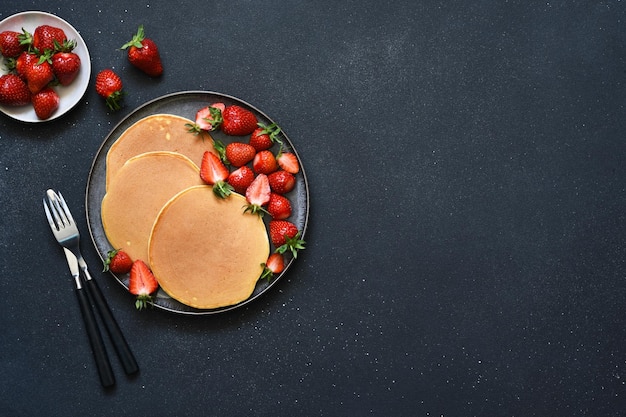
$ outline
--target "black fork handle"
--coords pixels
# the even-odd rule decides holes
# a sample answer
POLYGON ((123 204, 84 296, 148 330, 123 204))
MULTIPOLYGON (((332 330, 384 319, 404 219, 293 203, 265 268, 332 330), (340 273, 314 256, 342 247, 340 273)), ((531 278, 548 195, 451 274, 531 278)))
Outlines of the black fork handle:
POLYGON ((109 336, 126 374, 130 375, 140 371, 137 362, 123 334, 104 297, 97 283, 94 279, 87 279, 86 284, 93 301, 107 330, 109 336))
POLYGON ((103 387, 112 387, 115 383, 115 378, 109 360, 104 343, 96 322, 87 294, 83 288, 77 288, 76 292, 85 326, 98 371, 101 383, 103 387))

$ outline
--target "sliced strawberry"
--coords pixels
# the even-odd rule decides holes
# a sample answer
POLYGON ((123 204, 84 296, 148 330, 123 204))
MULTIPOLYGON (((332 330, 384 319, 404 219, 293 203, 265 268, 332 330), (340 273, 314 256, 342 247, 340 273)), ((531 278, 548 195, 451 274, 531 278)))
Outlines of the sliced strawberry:
POLYGON ((292 211, 292 207, 290 201, 285 197, 279 194, 271 193, 269 201, 267 204, 267 212, 271 215, 273 219, 277 219, 279 220, 286 219, 291 216, 292 211))
POLYGON ((213 191, 219 198, 224 198, 231 194, 234 188, 224 181, 229 177, 229 170, 223 163, 218 156, 209 151, 205 151, 201 162, 200 173, 201 179, 206 183, 213 186, 213 191))
POLYGON ((279 170, 271 173, 268 176, 269 183, 271 188, 274 193, 281 194, 285 194, 291 191, 295 187, 296 181, 294 175, 288 172, 283 170, 279 170))
POLYGON ((299 172, 299 163, 297 158, 295 154, 290 152, 286 152, 280 151, 278 155, 276 156, 276 160, 279 166, 284 170, 290 173, 295 174, 299 172))
POLYGON ((254 172, 249 167, 244 165, 233 171, 228 175, 227 182, 233 187, 235 191, 241 194, 245 194, 246 190, 253 181, 255 177, 254 172))
POLYGON ((151 294, 155 292, 158 288, 158 283, 150 268, 141 260, 135 260, 130 270, 129 289, 130 293, 136 296, 136 300, 135 305, 138 310, 145 308, 152 298, 151 294))
POLYGON ((251 134, 257 127, 257 117, 249 110, 237 105, 231 105, 226 107, 222 112, 222 117, 223 119, 221 127, 222 131, 227 135, 240 136, 251 134))
POLYGON ((271 192, 267 176, 263 174, 259 174, 250 185, 247 189, 245 195, 249 204, 245 206, 244 213, 249 211, 253 214, 257 214, 261 216, 267 211, 262 207, 269 202, 271 192))
POLYGON ((284 269, 284 258, 282 254, 276 253, 271 253, 267 260, 263 265, 264 269, 260 279, 268 279, 268 281, 276 275, 281 273, 284 269))
POLYGON ((231 165, 235 167, 240 167, 244 165, 253 160, 254 156, 256 155, 256 151, 254 147, 246 143, 238 142, 232 142, 225 146, 225 156, 231 165))
POLYGON ((35 94, 33 94, 31 99, 34 110, 36 114, 39 119, 44 120, 50 118, 54 112, 59 108, 60 98, 56 91, 50 87, 46 87, 41 90, 35 94))
POLYGON ((288 249, 292 254, 296 259, 298 250, 305 249, 305 241, 300 239, 301 233, 294 224, 286 220, 271 220, 269 223, 269 232, 271 241, 276 248, 276 253, 285 253, 288 249))
POLYGON ((256 173, 270 174, 278 169, 278 165, 275 157, 273 153, 269 150, 263 150, 256 154, 253 160, 253 168, 256 173))
POLYGON ((119 249, 115 250, 112 250, 107 253, 107 258, 104 263, 104 267, 103 272, 110 271, 115 274, 125 274, 129 272, 132 268, 133 262, 129 255, 125 252, 119 249))

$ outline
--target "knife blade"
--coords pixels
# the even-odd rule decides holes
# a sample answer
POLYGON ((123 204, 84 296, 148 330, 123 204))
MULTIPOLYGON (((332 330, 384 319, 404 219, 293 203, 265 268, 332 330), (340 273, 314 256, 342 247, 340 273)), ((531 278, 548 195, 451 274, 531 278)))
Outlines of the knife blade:
POLYGON ((115 383, 115 379, 104 343, 95 318, 88 295, 82 285, 77 258, 72 252, 65 248, 63 248, 70 271, 76 283, 76 293, 92 351, 96 364, 101 383, 103 387, 112 387, 115 383))

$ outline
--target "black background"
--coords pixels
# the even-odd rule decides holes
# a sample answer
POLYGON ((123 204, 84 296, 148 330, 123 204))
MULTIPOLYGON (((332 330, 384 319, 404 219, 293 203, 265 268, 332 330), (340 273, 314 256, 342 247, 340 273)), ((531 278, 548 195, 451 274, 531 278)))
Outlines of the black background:
POLYGON ((92 61, 92 81, 83 99, 70 113, 50 123, 26 124, 0 116, 0 330, 0 414, 8 416, 140 415, 377 416, 618 416, 626 403, 626 280, 624 140, 626 87, 624 1, 238 1, 55 1, 3 2, 0 19, 23 10, 45 10, 68 20, 88 43, 92 61), (134 108, 165 93, 202 89, 232 95, 255 105, 283 127, 305 163, 311 194, 307 247, 281 284, 247 307, 217 316, 188 317, 157 310, 135 312, 132 297, 109 276, 98 272, 100 261, 87 235, 84 205, 85 187, 93 157, 109 131, 134 108), (65 261, 43 215, 41 200, 47 188, 61 189, 84 233, 83 251, 141 365, 140 375, 126 379, 116 358, 111 357, 118 383, 111 392, 100 388, 65 261), (151 79, 129 65, 119 47, 131 38, 140 23, 160 47, 165 69, 164 77, 151 79), (110 114, 92 86, 96 71, 111 66, 122 75, 127 94, 124 110, 110 114))

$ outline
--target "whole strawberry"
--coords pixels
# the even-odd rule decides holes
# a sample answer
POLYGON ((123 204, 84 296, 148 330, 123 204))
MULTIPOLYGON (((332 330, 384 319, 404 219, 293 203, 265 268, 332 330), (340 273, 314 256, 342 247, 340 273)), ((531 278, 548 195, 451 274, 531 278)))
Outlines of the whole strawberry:
POLYGON ((106 104, 109 109, 113 111, 121 109, 120 102, 123 97, 123 85, 119 76, 111 69, 105 69, 100 71, 96 77, 95 86, 96 91, 98 94, 106 99, 106 104))
POLYGON ((267 205, 267 211, 271 215, 273 219, 280 220, 286 219, 291 216, 292 211, 292 207, 290 201, 285 197, 279 194, 275 193, 271 193, 269 201, 267 205))
POLYGON ((39 57, 35 54, 27 51, 25 51, 18 56, 15 61, 15 71, 22 79, 26 80, 27 72, 28 68, 29 68, 33 65, 39 61, 39 57))
POLYGON ((127 253, 123 251, 118 249, 119 250, 112 250, 107 253, 107 259, 105 260, 103 272, 110 271, 115 274, 119 274, 122 275, 128 273, 131 269, 133 264, 132 260, 127 253))
POLYGON ((296 259, 298 250, 305 248, 305 242, 300 239, 301 233, 294 224, 286 220, 271 220, 269 223, 269 232, 271 241, 276 248, 276 253, 283 253, 289 250, 296 259))
POLYGON ((44 120, 50 118, 54 112, 59 108, 60 98, 56 91, 50 87, 46 87, 36 93, 32 95, 32 103, 34 110, 36 114, 39 119, 44 120))
POLYGON ((25 73, 26 80, 28 87, 33 94, 37 93, 47 86, 51 82, 54 80, 54 73, 51 64, 45 59, 42 63, 40 59, 39 61, 35 62, 30 61, 30 65, 26 66, 25 73))
POLYGON ((76 54, 72 52, 58 52, 51 57, 53 71, 59 83, 64 86, 70 85, 78 75, 81 65, 80 57, 76 54))
POLYGON ((228 135, 239 136, 243 136, 251 134, 257 127, 257 118, 251 111, 237 105, 229 105, 222 112, 222 121, 221 128, 224 133, 228 135))
POLYGON ((256 155, 256 151, 254 147, 246 143, 238 142, 232 142, 225 146, 225 155, 230 164, 235 167, 240 167, 244 165, 253 160, 254 156, 256 155))
POLYGON ((163 72, 163 69, 160 54, 157 45, 150 38, 146 38, 144 34, 144 26, 140 24, 137 34, 127 43, 122 46, 121 49, 128 49, 128 58, 131 64, 138 68, 147 74, 154 77, 160 76, 163 72))
POLYGON ((233 171, 228 175, 227 182, 233 187, 235 191, 241 194, 245 194, 247 189, 253 181, 255 177, 254 172, 247 166, 245 165, 233 171))
POLYGON ((54 51, 66 42, 67 38, 65 32, 60 28, 49 25, 39 25, 35 30, 32 36, 32 47, 41 53, 48 51, 54 51))
POLYGON ((264 150, 257 153, 254 157, 252 162, 253 168, 256 173, 270 174, 278 169, 278 164, 274 155, 270 150, 264 150))
POLYGON ((7 30, 7 31, 0 32, 0 54, 7 58, 16 58, 27 48, 21 44, 21 33, 14 31, 7 30))
POLYGON ((11 106, 23 106, 29 104, 31 101, 31 93, 23 79, 14 74, 8 74, 0 76, 0 104, 11 106))
POLYGON ((269 174, 268 178, 271 188, 274 193, 281 194, 285 194, 289 192, 294 188, 296 183, 296 179, 294 175, 286 171, 282 170, 278 170, 269 174))
POLYGON ((252 133, 249 140, 249 144, 255 148, 258 151, 266 150, 270 148, 276 143, 282 144, 278 136, 281 130, 277 125, 273 123, 269 125, 266 125, 262 123, 258 123, 258 126, 252 133))

